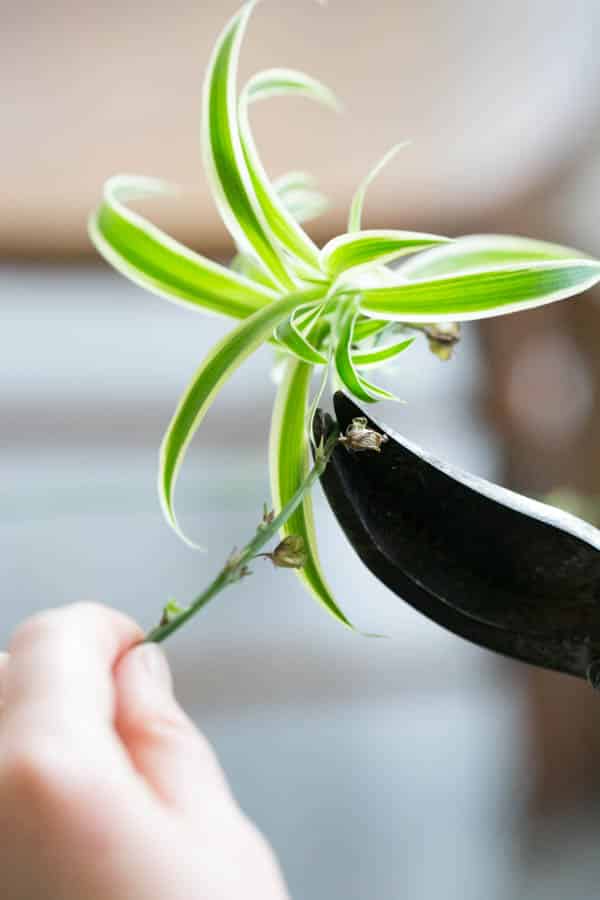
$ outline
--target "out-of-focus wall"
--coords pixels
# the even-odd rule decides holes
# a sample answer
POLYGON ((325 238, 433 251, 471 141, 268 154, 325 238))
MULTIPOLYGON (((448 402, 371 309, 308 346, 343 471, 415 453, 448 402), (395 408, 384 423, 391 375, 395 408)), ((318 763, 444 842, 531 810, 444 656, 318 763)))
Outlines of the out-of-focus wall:
MULTIPOLYGON (((495 208, 550 176, 588 144, 595 128, 600 67, 595 36, 600 25, 600 5, 594 0, 505 0, 501 4, 448 0, 384 0, 376 4, 336 0, 323 7, 310 0, 262 3, 254 13, 243 52, 242 75, 267 66, 291 66, 305 69, 333 87, 346 107, 343 118, 302 101, 273 100, 252 112, 261 149, 271 174, 301 167, 315 173, 333 200, 331 211, 315 229, 319 238, 341 228, 352 190, 374 161, 392 144, 409 137, 414 143, 370 191, 368 223, 459 231, 491 214, 495 208)), ((0 105, 2 109, 0 253, 9 257, 90 253, 84 223, 107 175, 124 171, 158 175, 185 185, 185 194, 155 210, 158 220, 209 252, 223 252, 229 245, 212 205, 201 168, 198 131, 202 77, 213 40, 240 0, 157 3, 130 0, 120 3, 30 2, 3 2, 0 42, 0 105)))

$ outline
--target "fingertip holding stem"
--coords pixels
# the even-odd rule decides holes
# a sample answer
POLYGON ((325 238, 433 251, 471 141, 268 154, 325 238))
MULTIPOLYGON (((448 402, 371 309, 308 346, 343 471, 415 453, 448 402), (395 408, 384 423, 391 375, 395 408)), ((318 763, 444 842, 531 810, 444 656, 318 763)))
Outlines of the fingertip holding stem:
POLYGON ((159 646, 153 643, 144 643, 133 648, 123 657, 115 671, 115 681, 117 696, 117 729, 134 766, 160 800, 172 809, 176 809, 196 820, 206 805, 206 796, 215 787, 220 791, 226 790, 224 777, 210 748, 179 704, 173 694, 171 673, 165 654, 159 646))
POLYGON ((118 666, 116 674, 119 682, 124 684, 135 692, 152 693, 155 688, 171 694, 173 693, 173 683, 171 671, 165 654, 158 644, 150 642, 136 645, 123 657, 118 666))
POLYGON ((0 706, 2 705, 5 691, 5 684, 8 665, 10 657, 8 653, 4 652, 0 652, 0 706))

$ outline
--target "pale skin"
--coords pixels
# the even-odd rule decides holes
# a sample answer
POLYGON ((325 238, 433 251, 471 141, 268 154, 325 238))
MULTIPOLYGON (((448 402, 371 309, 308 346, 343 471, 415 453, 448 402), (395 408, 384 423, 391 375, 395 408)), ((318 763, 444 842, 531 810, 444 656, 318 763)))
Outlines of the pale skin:
POLYGON ((143 633, 131 619, 102 605, 79 604, 38 614, 17 628, 6 654, 0 654, 0 868, 3 900, 259 900, 289 900, 282 878, 269 846, 237 806, 211 747, 176 702, 165 657, 157 645, 138 645, 143 633))

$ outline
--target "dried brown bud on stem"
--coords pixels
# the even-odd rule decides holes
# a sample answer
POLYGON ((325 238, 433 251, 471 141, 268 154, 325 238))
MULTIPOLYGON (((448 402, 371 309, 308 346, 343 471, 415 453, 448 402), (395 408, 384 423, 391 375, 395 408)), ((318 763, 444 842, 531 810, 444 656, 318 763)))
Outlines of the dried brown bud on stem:
POLYGON ((344 435, 339 437, 339 442, 343 444, 347 449, 355 451, 364 451, 371 450, 375 452, 381 452, 381 445, 389 440, 387 436, 367 427, 367 419, 363 417, 356 417, 348 426, 344 435))
POLYGON ((263 528, 269 525, 273 522, 275 515, 275 511, 271 509, 270 511, 266 503, 263 506, 263 516, 259 528, 263 528))
POLYGON ((272 552, 257 555, 270 559, 274 565, 278 567, 300 569, 306 564, 308 556, 305 548, 304 539, 299 535, 288 535, 282 540, 272 552))
POLYGON ((455 345, 460 339, 460 324, 451 322, 425 326, 424 332, 427 336, 430 350, 442 361, 446 361, 450 359, 455 345))

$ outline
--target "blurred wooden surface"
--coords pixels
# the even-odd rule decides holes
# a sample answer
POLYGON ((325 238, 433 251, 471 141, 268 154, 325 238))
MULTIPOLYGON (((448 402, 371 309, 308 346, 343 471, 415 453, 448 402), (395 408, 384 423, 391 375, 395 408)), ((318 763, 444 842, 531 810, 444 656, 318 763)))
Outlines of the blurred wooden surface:
MULTIPOLYGON (((342 118, 302 101, 275 100, 252 113, 261 150, 271 175, 299 167, 315 173, 332 200, 331 209, 314 231, 321 240, 342 228, 352 191, 376 159, 395 142, 408 138, 414 141, 371 189, 367 213, 368 223, 460 232, 547 179, 585 146, 595 125, 600 61, 595 44, 600 8, 594 0, 508 0, 502 4, 481 4, 479 0, 383 1, 374 10, 358 0, 332 0, 326 8, 308 1, 260 4, 254 15, 243 51, 242 76, 263 67, 282 65, 305 69, 333 87, 346 107, 342 118)), ((154 211, 159 222, 194 245, 216 255, 231 246, 212 205, 201 169, 198 132, 202 77, 213 41, 240 0, 158 3, 129 0, 119 4, 79 3, 63 0, 50 5, 29 0, 15 5, 3 0, 0 42, 0 104, 2 108, 0 256, 32 258, 91 254, 84 224, 107 176, 122 171, 156 175, 184 184, 185 194, 154 211)))
MULTIPOLYGON (((484 407, 501 440, 504 457, 503 482, 520 491, 537 497, 562 486, 587 496, 600 494, 600 354, 600 292, 597 288, 578 298, 515 316, 486 321, 480 328, 488 374, 484 407)), ((517 665, 516 672, 524 690, 523 729, 531 824, 596 808, 600 791, 597 761, 600 750, 600 699, 585 682, 539 669, 517 665)), ((591 161, 557 181, 547 195, 507 213, 504 231, 518 230, 583 246, 598 254, 600 242, 589 225, 587 209, 600 200, 594 186, 597 182, 597 163, 591 161)))

